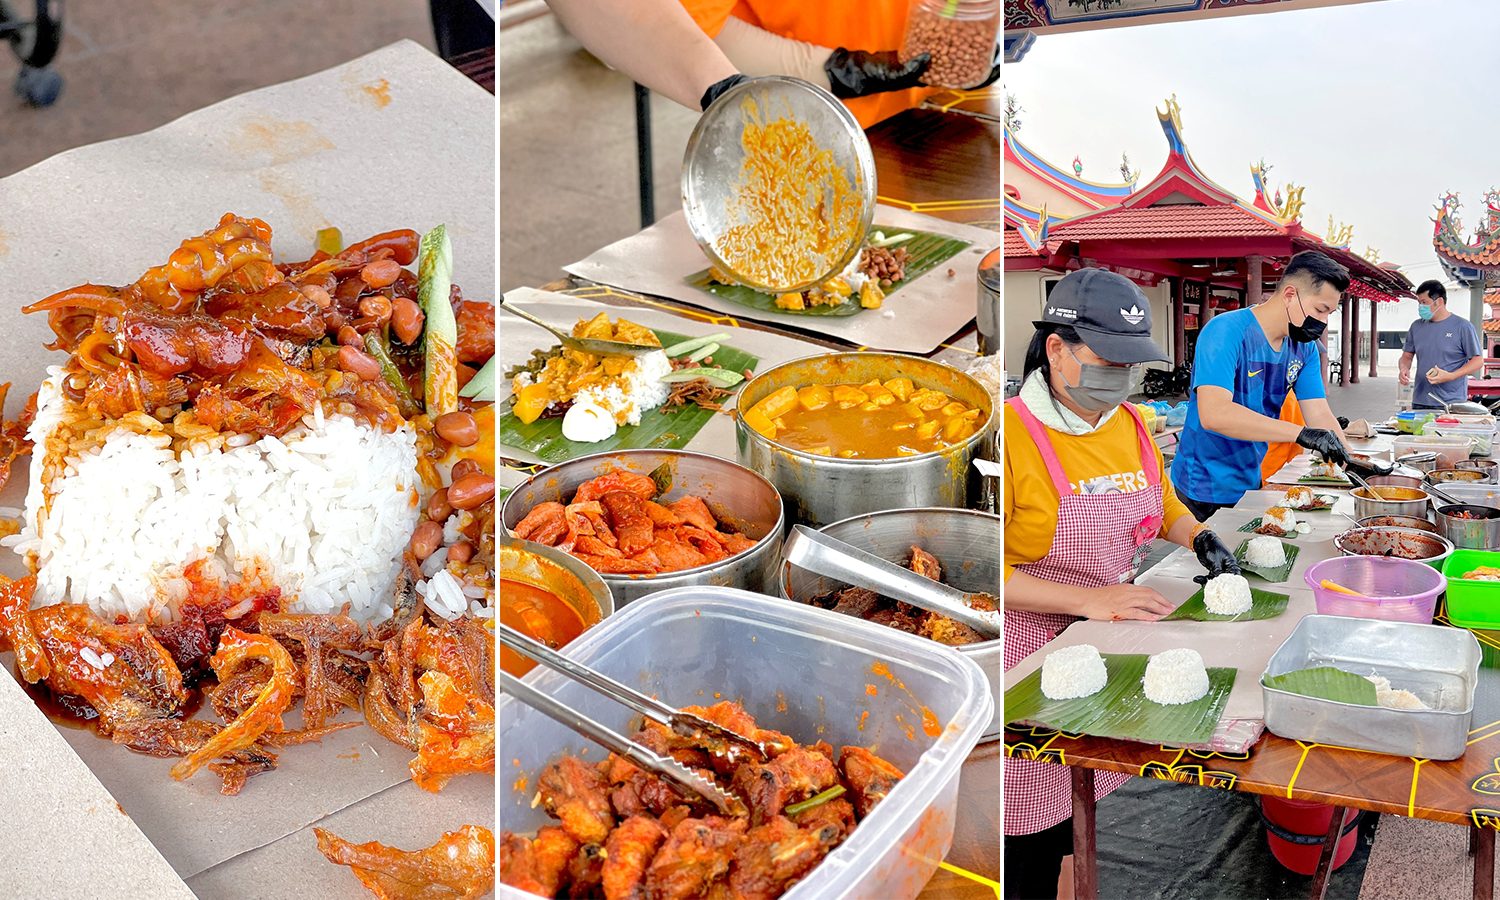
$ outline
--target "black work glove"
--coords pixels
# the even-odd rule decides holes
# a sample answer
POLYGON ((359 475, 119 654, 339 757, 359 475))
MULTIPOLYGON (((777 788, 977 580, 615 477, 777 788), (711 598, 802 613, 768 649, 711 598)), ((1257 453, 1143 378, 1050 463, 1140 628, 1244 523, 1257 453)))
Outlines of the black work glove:
POLYGON ((844 99, 866 96, 871 94, 922 87, 921 76, 930 65, 930 54, 922 53, 903 63, 897 51, 854 51, 840 48, 831 53, 824 65, 834 96, 844 99))
POLYGON ((718 97, 735 86, 749 79, 746 75, 738 73, 712 84, 706 91, 700 101, 701 110, 706 111, 718 97))
POLYGON ((1205 574, 1193 577, 1193 581, 1201 585, 1222 574, 1241 574, 1241 569, 1234 555, 1213 531, 1204 529, 1193 539, 1193 549, 1200 563, 1207 570, 1205 574))
POLYGON ((1299 445, 1320 454, 1324 460, 1347 466, 1349 461, 1345 448, 1338 436, 1332 431, 1304 426, 1295 441, 1299 445))
POLYGON ((984 81, 970 89, 977 90, 988 87, 995 83, 999 78, 1001 73, 1000 48, 997 44, 995 52, 993 66, 991 72, 984 81))
POLYGON ((1338 422, 1340 429, 1347 429, 1350 423, 1350 419, 1346 417, 1337 417, 1336 421, 1338 422))

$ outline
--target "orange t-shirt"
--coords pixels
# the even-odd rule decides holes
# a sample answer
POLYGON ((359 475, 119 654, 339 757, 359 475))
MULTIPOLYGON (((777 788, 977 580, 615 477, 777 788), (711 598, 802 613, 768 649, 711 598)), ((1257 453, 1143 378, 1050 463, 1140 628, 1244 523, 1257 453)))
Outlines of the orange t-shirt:
MULTIPOLYGON (((871 51, 899 50, 904 39, 907 17, 912 0, 834 0, 830 2, 810 2, 795 0, 682 0, 683 5, 709 37, 716 37, 730 15, 779 36, 830 48, 871 51)), ((937 90, 932 88, 919 88, 848 99, 842 101, 863 127, 868 127, 903 110, 915 107, 937 90)))
MULTIPOLYGON (((1267 482, 1277 472, 1294 458, 1303 452, 1303 448, 1295 443, 1273 443, 1268 445, 1268 449, 1262 465, 1262 483, 1267 482)), ((1301 425, 1306 425, 1294 394, 1289 392, 1279 415, 1279 419, 1301 425)))

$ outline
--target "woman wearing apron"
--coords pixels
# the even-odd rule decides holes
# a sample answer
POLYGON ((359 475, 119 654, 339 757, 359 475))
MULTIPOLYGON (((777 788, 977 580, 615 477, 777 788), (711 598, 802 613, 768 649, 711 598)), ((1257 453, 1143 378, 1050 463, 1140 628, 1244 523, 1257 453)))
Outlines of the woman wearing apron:
MULTIPOLYGON (((1009 670, 1081 618, 1157 620, 1175 608, 1156 591, 1130 583, 1156 537, 1194 549, 1207 571, 1199 580, 1240 569, 1219 537, 1196 521, 1174 494, 1159 452, 1134 405, 1126 402, 1138 364, 1165 358, 1151 337, 1150 303, 1127 278, 1100 269, 1082 269, 1069 274, 1054 287, 1027 353, 1021 394, 1006 403, 1004 433, 1006 475, 1005 510, 1004 667, 1009 670)), ((1056 897, 1064 858, 1072 853, 1070 775, 1065 765, 1005 758, 1005 898, 1056 897)), ((1097 796, 1104 797, 1129 776, 1101 772, 1096 775, 1097 796)))

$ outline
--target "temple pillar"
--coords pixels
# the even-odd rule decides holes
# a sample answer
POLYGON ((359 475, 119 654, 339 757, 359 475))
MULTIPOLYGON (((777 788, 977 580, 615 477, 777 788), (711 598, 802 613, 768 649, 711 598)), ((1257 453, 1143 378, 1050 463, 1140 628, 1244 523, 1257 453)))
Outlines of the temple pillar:
POLYGON ((1345 295, 1345 301, 1340 304, 1341 326, 1341 345, 1339 349, 1341 364, 1339 378, 1339 386, 1345 386, 1349 383, 1352 355, 1352 350, 1354 343, 1354 327, 1352 323, 1352 314, 1353 304, 1352 299, 1345 295))
POLYGON ((1185 346, 1186 342, 1184 317, 1185 313, 1183 282, 1182 277, 1173 277, 1171 281, 1170 295, 1173 314, 1173 353, 1174 365, 1179 366, 1185 362, 1185 346))
POLYGON ((1371 299, 1370 320, 1371 346, 1371 355, 1368 375, 1372 378, 1377 377, 1377 369, 1379 348, 1379 332, 1377 322, 1377 316, 1379 305, 1378 301, 1371 299))
POLYGON ((1485 282, 1484 273, 1481 272, 1480 277, 1470 284, 1469 288, 1470 294, 1470 312, 1469 319, 1477 331, 1483 328, 1485 282))
POLYGON ((1264 292, 1263 285, 1263 257, 1259 255, 1248 255, 1246 259, 1246 307, 1252 307, 1258 305, 1264 292))

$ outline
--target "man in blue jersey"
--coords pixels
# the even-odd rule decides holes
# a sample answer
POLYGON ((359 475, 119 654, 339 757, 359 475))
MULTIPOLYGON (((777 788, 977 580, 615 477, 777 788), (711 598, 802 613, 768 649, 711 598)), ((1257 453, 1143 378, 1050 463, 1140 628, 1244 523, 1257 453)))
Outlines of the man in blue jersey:
POLYGON ((1203 328, 1197 340, 1188 415, 1170 475, 1178 496, 1199 521, 1205 521, 1219 509, 1235 505, 1247 491, 1260 488, 1260 468, 1269 443, 1296 443, 1334 462, 1348 464, 1348 450, 1325 396, 1318 341, 1349 283, 1348 271, 1325 254, 1309 251, 1293 256, 1270 298, 1259 305, 1215 316, 1203 328), (1288 393, 1295 393, 1307 423, 1306 427, 1278 418, 1288 393))

